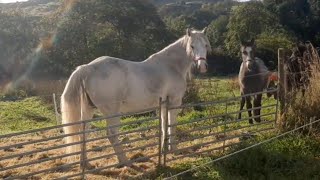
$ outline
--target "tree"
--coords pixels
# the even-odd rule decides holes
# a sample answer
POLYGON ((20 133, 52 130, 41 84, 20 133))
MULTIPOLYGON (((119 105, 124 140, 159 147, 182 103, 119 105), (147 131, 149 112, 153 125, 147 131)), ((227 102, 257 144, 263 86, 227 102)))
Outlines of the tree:
POLYGON ((98 12, 102 12, 97 15, 98 21, 111 26, 116 32, 117 40, 120 51, 117 57, 128 58, 136 61, 146 57, 152 53, 156 52, 160 48, 172 40, 172 36, 167 30, 164 23, 159 16, 156 9, 150 1, 144 0, 129 1, 125 0, 116 0, 118 1, 110 0, 107 1, 103 0, 99 0, 98 12), (131 48, 135 46, 135 49, 131 48))
POLYGON ((51 67, 51 71, 45 71, 48 73, 60 74, 67 77, 77 66, 92 61, 94 58, 105 55, 117 57, 136 61, 140 61, 144 59, 148 56, 162 48, 170 42, 172 38, 171 34, 167 30, 163 22, 160 18, 154 6, 149 1, 145 0, 125 1, 127 0, 93 0, 89 1, 85 0, 78 0, 66 14, 56 16, 54 20, 59 19, 56 30, 51 30, 55 32, 54 37, 53 46, 47 49, 42 57, 43 60, 39 67, 51 67))
POLYGON ((175 36, 177 38, 185 34, 187 27, 188 29, 191 25, 190 24, 190 19, 187 18, 189 17, 184 16, 180 16, 175 18, 173 17, 166 17, 164 20, 165 23, 169 31, 172 32, 175 36))
POLYGON ((291 0, 283 1, 267 0, 263 0, 266 7, 275 13, 279 16, 280 22, 284 27, 290 31, 294 32, 297 37, 302 41, 310 41, 316 45, 320 45, 320 40, 319 42, 320 36, 319 32, 320 30, 320 1, 316 0, 291 0))
POLYGON ((212 21, 208 27, 208 32, 207 30, 208 37, 212 47, 215 48, 223 49, 224 47, 224 43, 223 43, 226 37, 227 29, 227 25, 229 21, 229 17, 225 15, 224 15, 212 21))
POLYGON ((228 30, 225 42, 226 48, 230 55, 236 56, 239 55, 239 48, 240 38, 246 40, 251 38, 255 38, 263 32, 268 30, 273 29, 281 28, 278 18, 273 14, 266 9, 264 5, 260 2, 249 2, 251 3, 246 3, 237 7, 233 10, 227 26, 228 30))
POLYGON ((257 51, 256 55, 264 60, 265 64, 269 67, 269 69, 273 70, 277 67, 278 61, 277 57, 278 51, 279 48, 292 49, 293 45, 295 44, 296 40, 293 35, 282 29, 275 29, 277 30, 273 30, 265 31, 257 36, 256 45, 257 43, 257 51))
POLYGON ((11 12, 3 12, 0 8, 0 66, 2 66, 2 71, 6 71, 1 73, 6 74, 11 78, 15 79, 19 77, 25 70, 30 63, 32 63, 33 57, 29 56, 36 47, 38 40, 36 35, 33 29, 33 25, 29 19, 21 14, 19 10, 11 12))

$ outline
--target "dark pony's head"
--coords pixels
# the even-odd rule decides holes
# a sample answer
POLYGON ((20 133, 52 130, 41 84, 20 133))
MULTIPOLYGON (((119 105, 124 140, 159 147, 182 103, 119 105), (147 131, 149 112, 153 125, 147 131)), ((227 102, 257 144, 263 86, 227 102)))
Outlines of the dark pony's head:
POLYGON ((241 48, 240 48, 242 60, 244 64, 247 68, 250 71, 254 69, 255 68, 254 63, 255 65, 255 52, 256 48, 254 39, 253 38, 249 41, 242 41, 241 39, 241 48))
POLYGON ((291 62, 295 61, 299 61, 299 59, 303 58, 304 55, 307 50, 307 46, 303 43, 299 42, 301 43, 296 44, 294 48, 292 49, 292 53, 289 59, 291 62))
POLYGON ((296 44, 294 48, 292 49, 292 53, 290 57, 287 61, 288 78, 287 82, 289 89, 296 88, 300 89, 299 88, 303 87, 309 83, 310 71, 310 66, 313 61, 312 54, 314 48, 310 42, 302 43, 301 42, 296 44))

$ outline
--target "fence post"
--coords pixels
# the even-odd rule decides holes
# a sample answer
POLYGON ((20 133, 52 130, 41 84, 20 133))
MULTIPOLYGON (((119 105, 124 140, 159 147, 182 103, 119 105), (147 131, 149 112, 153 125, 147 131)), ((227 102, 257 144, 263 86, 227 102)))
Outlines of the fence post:
POLYGON ((278 97, 280 101, 280 116, 284 113, 286 101, 286 90, 287 82, 285 70, 285 51, 283 48, 279 48, 278 51, 278 64, 279 82, 279 97, 278 97))
MULTIPOLYGON (((223 139, 224 137, 223 146, 223 152, 225 152, 225 148, 226 136, 226 123, 227 115, 225 115, 224 118, 224 132, 223 139)), ((225 114, 229 113, 228 112, 228 102, 226 102, 225 107, 225 114)))
POLYGON ((161 113, 162 109, 161 105, 162 107, 162 99, 160 96, 159 101, 159 147, 158 151, 159 151, 158 163, 158 167, 160 167, 162 163, 161 164, 162 156, 162 144, 161 146, 162 138, 162 118, 161 113))
POLYGON ((310 122, 308 123, 310 123, 309 130, 309 136, 312 132, 312 125, 314 120, 315 122, 315 117, 311 117, 313 118, 310 118, 310 122))
POLYGON ((164 147, 162 147, 164 151, 164 156, 163 165, 166 166, 166 162, 168 146, 168 110, 169 98, 167 95, 165 102, 165 106, 164 123, 163 122, 164 128, 163 126, 164 130, 164 147))
POLYGON ((56 95, 57 94, 53 93, 53 100, 55 111, 56 118, 57 124, 57 125, 62 124, 60 122, 60 118, 57 107, 56 99, 56 95))
POLYGON ((87 157, 86 152, 86 131, 85 133, 86 129, 86 122, 83 121, 81 125, 82 125, 82 136, 81 153, 80 164, 82 176, 82 179, 85 179, 85 172, 87 163, 86 161, 87 157))
POLYGON ((279 111, 279 84, 277 87, 277 92, 276 90, 277 95, 276 102, 277 100, 276 107, 275 117, 274 124, 274 128, 278 128, 277 127, 278 122, 277 124, 278 120, 279 115, 278 117, 279 111))

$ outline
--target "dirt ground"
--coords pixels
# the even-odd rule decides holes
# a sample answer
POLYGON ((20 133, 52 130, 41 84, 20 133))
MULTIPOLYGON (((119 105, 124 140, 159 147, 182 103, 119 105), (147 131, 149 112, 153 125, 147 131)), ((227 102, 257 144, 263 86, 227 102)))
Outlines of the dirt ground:
MULTIPOLYGON (((65 153, 65 148, 57 149, 26 155, 0 161, 0 178, 12 177, 27 174, 33 172, 56 167, 77 161, 79 161, 79 158, 67 158, 67 157, 46 161, 46 158, 50 158, 66 154, 65 153), (1 168, 5 168, 7 167, 34 161, 40 161, 44 159, 44 162, 18 168, 11 170, 1 171, 1 168)), ((116 168, 116 167, 99 172, 93 173, 88 175, 88 178, 99 179, 106 179, 106 176, 113 177, 119 177, 123 175, 129 178, 141 174, 140 171, 145 172, 153 169, 157 162, 157 157, 155 157, 141 162, 137 162, 131 167, 116 168)), ((25 145, 19 147, 0 150, 0 157, 2 157, 33 151, 57 146, 63 144, 63 139, 57 139, 48 141, 25 145)), ((87 150, 93 150, 87 154, 89 159, 115 153, 111 147, 106 148, 102 147, 110 145, 108 139, 103 139, 96 141, 87 143, 87 150)), ((16 137, 8 139, 2 139, 0 143, 0 147, 7 146, 13 144, 38 140, 44 138, 53 137, 57 135, 58 131, 51 131, 49 132, 20 137, 16 137)), ((81 170, 79 165, 65 168, 59 168, 53 171, 48 172, 33 176, 29 179, 52 179, 79 173, 81 170)), ((157 154, 158 148, 157 149, 158 142, 156 146, 143 149, 137 149, 126 153, 129 159, 141 158, 143 156, 147 156, 157 154)), ((95 168, 97 168, 117 164, 116 156, 110 156, 102 159, 91 161, 90 164, 95 168)), ((148 140, 140 141, 124 145, 125 150, 132 149, 135 147, 156 143, 158 139, 153 138, 148 140)), ((124 139, 131 140, 141 138, 139 134, 132 134, 124 139)), ((94 134, 88 139, 101 136, 102 134, 94 134)), ((152 136, 155 134, 151 132, 144 135, 146 136, 152 136)))
MULTIPOLYGON (((158 161, 158 138, 154 137, 156 132, 154 131, 145 131, 143 134, 139 133, 133 133, 122 138, 122 142, 127 141, 132 141, 136 139, 142 139, 144 140, 125 144, 125 150, 129 150, 126 154, 130 160, 138 160, 129 167, 112 167, 100 171, 92 172, 86 174, 87 179, 132 179, 140 177, 149 177, 153 174, 154 176, 158 161), (154 144, 154 146, 141 149, 140 147, 149 144, 154 144), (150 158, 142 158, 154 155, 154 157, 150 158)), ((65 148, 57 149, 26 155, 0 161, 0 173, 0 178, 5 178, 17 176, 52 168, 57 168, 54 170, 32 176, 27 179, 50 179, 59 178, 80 173, 81 169, 79 163, 71 167, 66 167, 62 168, 58 167, 74 162, 74 160, 79 161, 79 158, 73 158, 73 162, 66 157, 46 161, 46 158, 50 158, 66 154, 65 153, 65 148), (45 161, 43 162, 10 170, 1 170, 3 168, 20 164, 33 162, 34 161, 45 161)), ((169 166, 186 161, 193 161, 197 159, 199 154, 204 154, 200 152, 210 153, 211 154, 215 151, 222 151, 223 149, 212 150, 225 144, 226 145, 236 143, 240 141, 238 137, 230 140, 212 144, 212 143, 200 146, 195 145, 225 138, 226 137, 241 133, 241 131, 236 131, 231 134, 220 134, 190 141, 185 140, 182 134, 179 138, 178 149, 184 149, 177 154, 168 154, 167 158, 169 166), (182 155, 195 153, 195 155, 190 157, 178 158, 182 155), (193 146, 193 148, 186 149, 183 148, 193 146)), ((63 144, 63 139, 57 139, 48 141, 30 144, 8 149, 0 150, 0 157, 2 158, 6 156, 23 153, 31 151, 44 149, 50 147, 55 147, 63 144)), ((87 143, 86 149, 90 151, 87 155, 89 159, 114 153, 112 147, 103 147, 110 145, 108 139, 103 139, 87 143)), ((31 141, 62 135, 56 130, 26 136, 22 136, 0 140, 0 147, 6 146, 13 144, 31 141)), ((115 155, 98 159, 90 162, 91 167, 88 170, 114 165, 118 163, 115 155)), ((95 133, 90 135, 88 139, 104 136, 106 135, 103 133, 95 133)))

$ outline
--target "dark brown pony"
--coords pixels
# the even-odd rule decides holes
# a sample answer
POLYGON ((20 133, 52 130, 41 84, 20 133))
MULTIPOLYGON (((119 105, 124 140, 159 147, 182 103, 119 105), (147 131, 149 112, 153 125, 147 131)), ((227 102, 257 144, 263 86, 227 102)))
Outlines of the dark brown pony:
MULTIPOLYGON (((255 51, 256 49, 254 39, 250 41, 246 42, 241 42, 241 50, 242 62, 239 73, 239 81, 241 96, 246 95, 254 93, 261 92, 268 86, 269 77, 270 73, 262 60, 256 57, 255 56, 255 51)), ((261 122, 260 114, 261 108, 262 94, 258 94, 253 96, 253 107, 258 109, 253 110, 254 118, 255 122, 261 122)), ((249 118, 249 123, 251 124, 253 123, 251 110, 252 106, 251 100, 251 96, 242 97, 240 104, 240 112, 238 116, 239 121, 241 118, 241 112, 245 104, 248 110, 249 118)))

